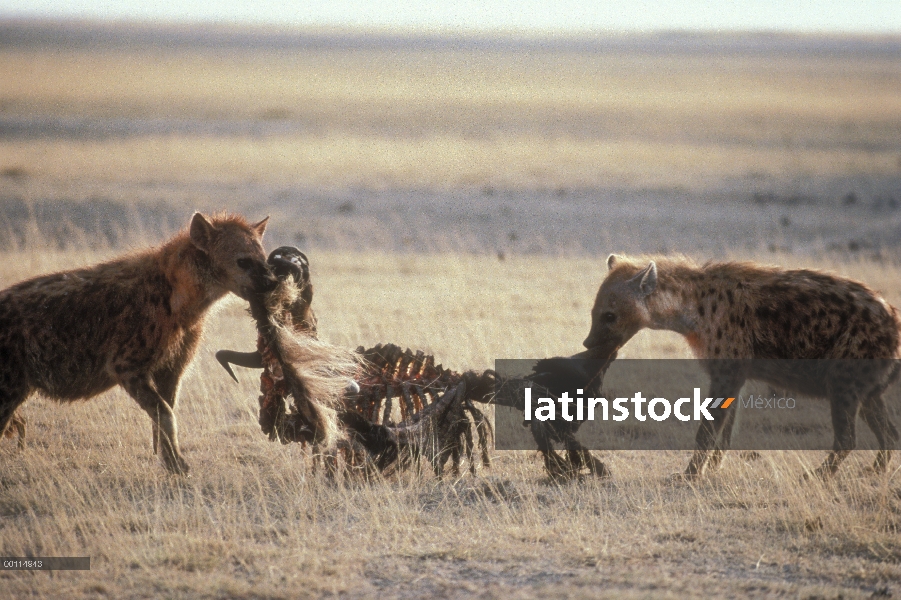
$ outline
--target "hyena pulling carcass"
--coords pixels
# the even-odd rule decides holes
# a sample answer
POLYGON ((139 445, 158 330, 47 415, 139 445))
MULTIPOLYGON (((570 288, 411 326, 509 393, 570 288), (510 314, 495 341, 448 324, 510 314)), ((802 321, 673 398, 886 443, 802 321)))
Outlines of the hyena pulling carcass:
MULTIPOLYGON (((592 326, 584 345, 603 354, 619 348, 642 328, 672 330, 685 336, 696 358, 710 359, 830 359, 832 368, 819 368, 805 373, 804 363, 784 361, 711 361, 706 364, 711 378, 711 397, 736 397, 746 379, 755 379, 830 401, 834 436, 833 450, 816 473, 823 478, 831 476, 856 443, 855 424, 858 413, 877 438, 880 448, 873 469, 883 473, 900 436, 888 416, 882 392, 899 376, 899 320, 896 309, 883 300, 878 293, 858 282, 811 270, 788 270, 745 263, 708 263, 700 267, 686 259, 668 258, 641 261, 612 255, 606 260, 609 271, 599 289, 592 312, 592 326)), ((707 466, 717 467, 730 440, 735 410, 714 411, 722 417, 703 422, 696 436, 696 449, 686 471, 686 476, 701 476, 707 466)))
POLYGON ((239 216, 206 217, 196 212, 187 230, 158 248, 90 267, 36 277, 0 291, 0 420, 0 432, 4 431, 17 409, 35 390, 61 401, 87 399, 120 384, 148 414, 152 421, 154 452, 161 447, 164 464, 171 472, 184 473, 189 469, 179 450, 174 408, 181 377, 193 357, 202 335, 204 318, 209 308, 230 291, 245 299, 251 294, 272 290, 278 282, 267 267, 261 242, 268 218, 252 225, 239 216))

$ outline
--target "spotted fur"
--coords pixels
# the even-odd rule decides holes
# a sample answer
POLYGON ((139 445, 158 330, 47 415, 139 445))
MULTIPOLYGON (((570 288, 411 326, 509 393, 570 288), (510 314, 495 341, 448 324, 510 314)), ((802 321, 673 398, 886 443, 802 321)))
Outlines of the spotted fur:
MULTIPOLYGON (((890 421, 882 395, 887 386, 899 376, 899 314, 879 294, 862 283, 815 270, 790 270, 741 262, 696 264, 683 258, 632 259, 610 255, 607 274, 598 291, 592 313, 592 328, 583 345, 601 352, 613 352, 643 328, 671 330, 684 335, 695 356, 702 359, 831 359, 835 368, 806 372, 802 362, 769 363, 776 366, 764 372, 759 363, 709 362, 712 397, 735 397, 747 379, 755 379, 830 401, 834 431, 834 448, 817 474, 828 477, 855 446, 855 423, 858 413, 875 434, 881 447, 873 469, 884 472, 900 434, 890 421), (886 359, 853 362, 847 359, 886 359)), ((706 467, 718 465, 730 439, 735 410, 728 410, 723 418, 703 422, 697 434, 697 449, 685 473, 690 476, 701 475, 706 467)))
POLYGON ((261 242, 268 218, 251 226, 240 216, 207 217, 196 212, 188 229, 158 248, 126 256, 99 265, 32 278, 0 291, 0 420, 0 432, 4 432, 16 409, 35 391, 60 401, 87 399, 120 384, 152 419, 154 451, 161 446, 164 463, 171 472, 185 473, 189 468, 179 452, 174 408, 181 378, 194 355, 203 332, 204 318, 209 308, 230 291, 246 299, 252 292, 272 289, 277 281, 267 268, 261 242))

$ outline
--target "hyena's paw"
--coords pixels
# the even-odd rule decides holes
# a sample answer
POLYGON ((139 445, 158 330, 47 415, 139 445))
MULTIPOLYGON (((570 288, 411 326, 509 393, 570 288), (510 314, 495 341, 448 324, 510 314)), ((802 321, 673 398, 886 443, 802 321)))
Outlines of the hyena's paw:
POLYGON ((703 473, 691 472, 685 471, 687 472, 679 472, 670 474, 667 478, 670 484, 674 485, 697 482, 703 479, 704 477, 703 473))
POLYGON ((813 481, 829 482, 835 474, 836 469, 828 465, 821 465, 821 466, 812 471, 806 469, 801 476, 799 481, 802 483, 813 481))
POLYGON ((805 471, 804 480, 809 480, 815 477, 825 482, 830 480, 836 473, 840 465, 850 452, 849 450, 831 451, 823 463, 811 474, 805 471))
POLYGON ((188 475, 189 473, 190 469, 187 463, 181 456, 168 453, 164 453, 164 465, 169 472, 176 475, 188 475))
POLYGON ((709 459, 706 467, 708 471, 716 471, 722 468, 723 461, 725 457, 725 450, 717 449, 712 452, 709 459))
POLYGON ((863 470, 865 474, 873 476, 876 475, 882 475, 886 473, 887 469, 887 465, 877 460, 871 465, 866 466, 863 470))
POLYGON ((884 474, 887 470, 888 465, 891 459, 891 451, 880 450, 873 464, 865 468, 864 471, 869 475, 879 475, 884 474))

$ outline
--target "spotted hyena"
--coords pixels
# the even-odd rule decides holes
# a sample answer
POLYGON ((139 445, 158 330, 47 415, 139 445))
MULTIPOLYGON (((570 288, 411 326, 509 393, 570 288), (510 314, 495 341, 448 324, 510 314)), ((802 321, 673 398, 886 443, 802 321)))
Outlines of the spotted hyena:
MULTIPOLYGON (((711 397, 736 397, 746 379, 755 379, 830 401, 834 435, 834 448, 817 473, 823 477, 831 475, 855 444, 855 423, 858 413, 876 436, 881 447, 873 469, 884 472, 900 435, 888 417, 882 393, 899 374, 899 319, 896 309, 862 283, 812 270, 789 270, 746 263, 710 263, 700 266, 686 259, 666 258, 639 260, 611 255, 607 260, 608 272, 598 291, 592 313, 592 327, 583 345, 600 353, 613 352, 643 328, 670 330, 684 335, 696 357, 703 359, 840 359, 823 370, 824 362, 758 361, 754 362, 714 361, 707 363, 711 379, 711 397), (859 361, 845 359, 889 359, 859 361)), ((701 475, 708 463, 717 466, 730 440, 735 411, 729 409, 722 418, 702 422, 696 438, 697 448, 685 473, 689 476, 701 475)))
POLYGON ((278 282, 267 267, 261 242, 268 218, 252 225, 239 216, 206 217, 196 212, 188 229, 160 247, 94 266, 36 277, 0 291, 0 418, 0 432, 4 431, 17 409, 35 390, 61 401, 87 399, 120 384, 151 417, 155 452, 161 445, 164 463, 170 471, 184 473, 188 468, 179 450, 174 409, 180 378, 193 357, 202 334, 204 318, 209 308, 230 291, 245 299, 252 293, 272 290, 278 282))

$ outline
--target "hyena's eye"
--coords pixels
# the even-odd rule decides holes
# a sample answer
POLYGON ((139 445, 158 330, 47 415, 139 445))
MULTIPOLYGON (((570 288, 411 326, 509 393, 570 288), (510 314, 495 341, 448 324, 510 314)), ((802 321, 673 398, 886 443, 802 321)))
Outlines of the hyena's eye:
POLYGON ((246 258, 239 258, 237 262, 238 267, 246 270, 251 268, 253 264, 252 259, 246 258))
POLYGON ((603 322, 610 324, 616 321, 616 317, 617 318, 615 314, 611 312, 606 312, 602 314, 602 318, 603 322))

